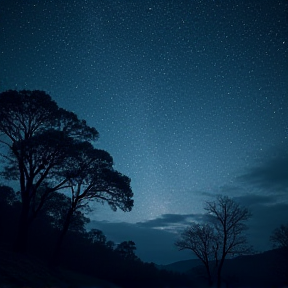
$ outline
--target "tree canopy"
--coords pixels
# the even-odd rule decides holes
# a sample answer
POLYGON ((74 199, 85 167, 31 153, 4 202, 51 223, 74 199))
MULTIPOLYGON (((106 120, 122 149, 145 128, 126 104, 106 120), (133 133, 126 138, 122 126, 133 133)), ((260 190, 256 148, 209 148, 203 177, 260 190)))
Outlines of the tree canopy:
POLYGON ((88 202, 94 199, 103 203, 107 202, 113 210, 119 208, 125 211, 131 211, 133 204, 133 195, 130 185, 130 178, 113 169, 113 160, 108 152, 94 148, 93 143, 99 136, 96 129, 87 125, 86 121, 78 119, 76 114, 59 107, 44 91, 37 90, 33 91, 24 90, 20 91, 9 90, 0 94, 0 129, 1 134, 0 142, 6 150, 2 155, 6 161, 3 177, 19 181, 22 209, 19 224, 19 229, 15 249, 20 252, 25 251, 28 229, 31 222, 36 217, 51 193, 64 188, 71 188, 71 199, 64 226, 69 226, 72 215, 79 212, 80 208, 87 206, 88 202))
POLYGON ((270 239, 272 242, 274 247, 279 248, 288 248, 288 223, 285 225, 283 224, 279 227, 275 229, 270 237, 270 239))

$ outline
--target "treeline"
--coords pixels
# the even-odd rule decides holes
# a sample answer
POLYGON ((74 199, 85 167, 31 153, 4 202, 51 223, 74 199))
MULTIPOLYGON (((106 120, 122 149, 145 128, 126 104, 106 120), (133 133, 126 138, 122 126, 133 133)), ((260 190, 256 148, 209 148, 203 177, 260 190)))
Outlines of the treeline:
MULTIPOLYGON (((112 282, 122 287, 176 287, 188 285, 189 281, 184 275, 157 269, 153 263, 143 263, 135 254, 136 246, 133 241, 125 241, 117 245, 106 238, 102 231, 95 229, 86 232, 85 225, 89 220, 83 213, 79 212, 80 215, 74 216, 66 236, 59 262, 61 266, 72 271, 95 277, 112 282)), ((30 228, 28 240, 27 253, 49 264, 65 217, 65 207, 69 201, 69 198, 63 194, 55 192, 54 196, 49 199, 39 215, 30 228), (53 210, 49 209, 54 206, 53 210)), ((21 202, 18 195, 14 192, 12 188, 5 186, 0 186, 0 249, 13 250, 13 245, 17 232, 17 228, 21 207, 21 202)))

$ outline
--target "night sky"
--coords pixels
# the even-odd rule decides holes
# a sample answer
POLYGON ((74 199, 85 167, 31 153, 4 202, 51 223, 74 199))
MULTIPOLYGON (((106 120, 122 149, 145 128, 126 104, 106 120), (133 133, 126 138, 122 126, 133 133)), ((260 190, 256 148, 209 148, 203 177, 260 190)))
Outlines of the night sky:
POLYGON ((142 260, 162 264, 193 257, 192 252, 178 252, 173 244, 179 231, 192 221, 201 219, 204 203, 215 199, 218 194, 228 195, 249 208, 253 215, 249 223, 249 238, 259 252, 271 248, 269 237, 272 230, 288 220, 288 12, 288 0, 182 0, 117 0, 31 0, 27 1, 1 0, 0 13, 0 93, 9 89, 45 90, 62 107, 75 113, 99 131, 100 137, 95 146, 106 150, 113 156, 116 169, 131 178, 135 204, 132 212, 113 211, 106 205, 95 204, 90 226, 103 230, 109 240, 119 241, 132 240, 136 243, 137 253, 142 260))

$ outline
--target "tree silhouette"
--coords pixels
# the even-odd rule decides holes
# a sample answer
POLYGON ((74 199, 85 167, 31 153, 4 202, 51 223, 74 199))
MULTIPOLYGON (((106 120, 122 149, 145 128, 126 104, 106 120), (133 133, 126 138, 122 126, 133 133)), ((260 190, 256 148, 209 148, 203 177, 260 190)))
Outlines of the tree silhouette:
MULTIPOLYGON (((58 192, 54 192, 49 195, 44 205, 42 210, 42 214, 44 214, 50 217, 50 225, 58 232, 62 230, 66 218, 67 212, 71 206, 71 202, 70 197, 64 194, 58 192)), ((81 233, 86 233, 85 225, 90 222, 89 218, 86 218, 81 211, 77 211, 77 213, 74 213, 69 226, 69 230, 74 232, 81 233)))
POLYGON ((78 143, 77 153, 77 157, 68 157, 66 163, 67 169, 61 170, 57 176, 67 180, 66 184, 70 190, 70 204, 63 227, 55 248, 55 252, 53 258, 53 262, 55 265, 58 261, 62 243, 66 233, 67 233, 72 217, 78 210, 89 209, 90 202, 94 200, 103 204, 107 202, 110 207, 115 211, 119 208, 123 211, 131 211, 133 204, 133 194, 130 185, 130 179, 126 176, 113 169, 113 160, 109 153, 103 150, 96 149, 88 142, 78 143))
POLYGON ((48 193, 57 190, 64 182, 55 184, 54 172, 61 168, 63 161, 74 152, 73 145, 75 141, 95 140, 98 136, 98 132, 93 128, 87 126, 85 121, 79 120, 75 114, 58 107, 48 94, 42 91, 16 91, 10 90, 0 94, 0 130, 3 134, 0 141, 6 148, 6 153, 2 155, 8 161, 3 175, 7 178, 17 179, 19 182, 21 199, 22 205, 17 239, 15 245, 15 250, 19 252, 25 252, 27 245, 27 237, 29 224, 39 211, 43 204, 48 193), (31 203, 36 196, 38 189, 44 181, 49 181, 56 185, 44 193, 38 207, 36 207, 32 210, 31 203))
POLYGON ((8 236, 7 234, 8 232, 6 228, 10 226, 11 222, 11 217, 10 217, 13 204, 18 201, 16 194, 12 188, 4 185, 0 185, 0 239, 1 237, 0 242, 4 240, 4 238, 8 236))
POLYGON ((247 246, 247 239, 242 233, 248 228, 243 222, 247 220, 251 215, 247 208, 242 207, 232 199, 226 196, 218 196, 217 201, 211 202, 207 202, 205 209, 212 218, 212 222, 214 225, 216 233, 216 238, 217 252, 215 255, 217 266, 217 287, 220 288, 221 286, 221 277, 223 265, 227 255, 233 255, 231 256, 247 253, 251 251, 251 248, 247 246), (219 264, 217 263, 219 258, 219 264))
POLYGON ((0 207, 2 207, 1 205, 12 205, 17 199, 17 197, 14 191, 11 187, 3 185, 0 185, 0 203, 0 207))
POLYGON ((251 247, 247 246, 247 240, 243 233, 247 228, 244 222, 251 216, 247 208, 242 207, 229 197, 223 196, 219 196, 216 201, 206 203, 206 219, 208 219, 209 224, 198 224, 194 223, 183 232, 180 239, 175 244, 181 249, 189 249, 193 251, 198 258, 202 261, 205 266, 210 286, 212 283, 211 271, 209 267, 209 262, 214 259, 215 262, 215 267, 217 271, 217 287, 221 288, 221 278, 223 265, 225 260, 228 255, 234 256, 251 252, 251 247))
POLYGON ((107 241, 106 237, 102 231, 98 229, 92 229, 87 233, 88 235, 88 239, 93 243, 97 243, 102 245, 106 245, 106 239, 107 241))
POLYGON ((181 250, 187 249, 193 251, 196 256, 201 260, 205 267, 208 279, 209 285, 212 285, 212 275, 210 269, 210 261, 214 260, 217 252, 217 243, 214 228, 211 224, 205 224, 193 223, 181 233, 181 238, 174 244, 181 250))
POLYGON ((135 254, 136 246, 134 242, 132 241, 124 241, 117 245, 115 252, 116 252, 123 258, 127 260, 137 260, 138 258, 135 254))
POLYGON ((275 229, 270 237, 270 241, 274 242, 273 243, 273 246, 277 248, 288 248, 288 224, 284 225, 283 223, 281 226, 275 229))

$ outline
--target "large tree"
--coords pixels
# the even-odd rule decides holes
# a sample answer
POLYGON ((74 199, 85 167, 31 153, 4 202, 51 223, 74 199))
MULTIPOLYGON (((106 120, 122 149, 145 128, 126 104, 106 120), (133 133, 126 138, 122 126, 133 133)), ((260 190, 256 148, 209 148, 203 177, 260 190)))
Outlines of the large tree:
POLYGON ((53 263, 56 264, 58 260, 63 240, 69 228, 70 223, 73 216, 78 211, 88 208, 91 201, 96 201, 103 204, 106 203, 115 211, 119 208, 123 211, 131 211, 133 204, 133 195, 130 183, 130 178, 113 169, 113 160, 109 153, 103 150, 95 149, 89 142, 83 142, 79 144, 77 157, 67 158, 66 164, 67 168, 58 173, 58 177, 62 177, 67 180, 67 185, 70 191, 70 206, 68 210, 64 224, 56 245, 53 259, 53 263))
POLYGON ((18 91, 10 90, 0 94, 0 130, 1 134, 0 141, 6 148, 6 153, 2 154, 8 162, 4 175, 9 178, 17 178, 19 183, 22 206, 19 224, 18 235, 14 249, 20 252, 25 252, 27 244, 27 236, 30 219, 33 219, 43 204, 48 193, 56 190, 67 181, 64 178, 62 183, 56 183, 54 175, 57 170, 61 169, 63 162, 75 152, 74 143, 77 142, 95 140, 98 136, 96 129, 88 126, 85 121, 78 119, 77 115, 61 108, 53 101, 49 95, 42 91, 18 91), (46 180, 51 182, 50 188, 43 195, 38 208, 30 204, 36 196, 38 189, 46 180))
POLYGON ((250 213, 247 208, 241 206, 232 199, 226 196, 219 196, 216 201, 207 202, 205 208, 207 212, 205 218, 209 223, 205 225, 201 224, 192 224, 190 228, 182 233, 182 238, 175 243, 179 248, 192 250, 195 254, 204 264, 208 275, 210 285, 212 280, 209 268, 209 262, 213 259, 217 273, 217 288, 221 287, 221 278, 223 265, 225 260, 229 255, 232 256, 239 255, 251 252, 251 248, 247 244, 247 239, 243 232, 247 229, 245 222, 250 217, 250 213))

